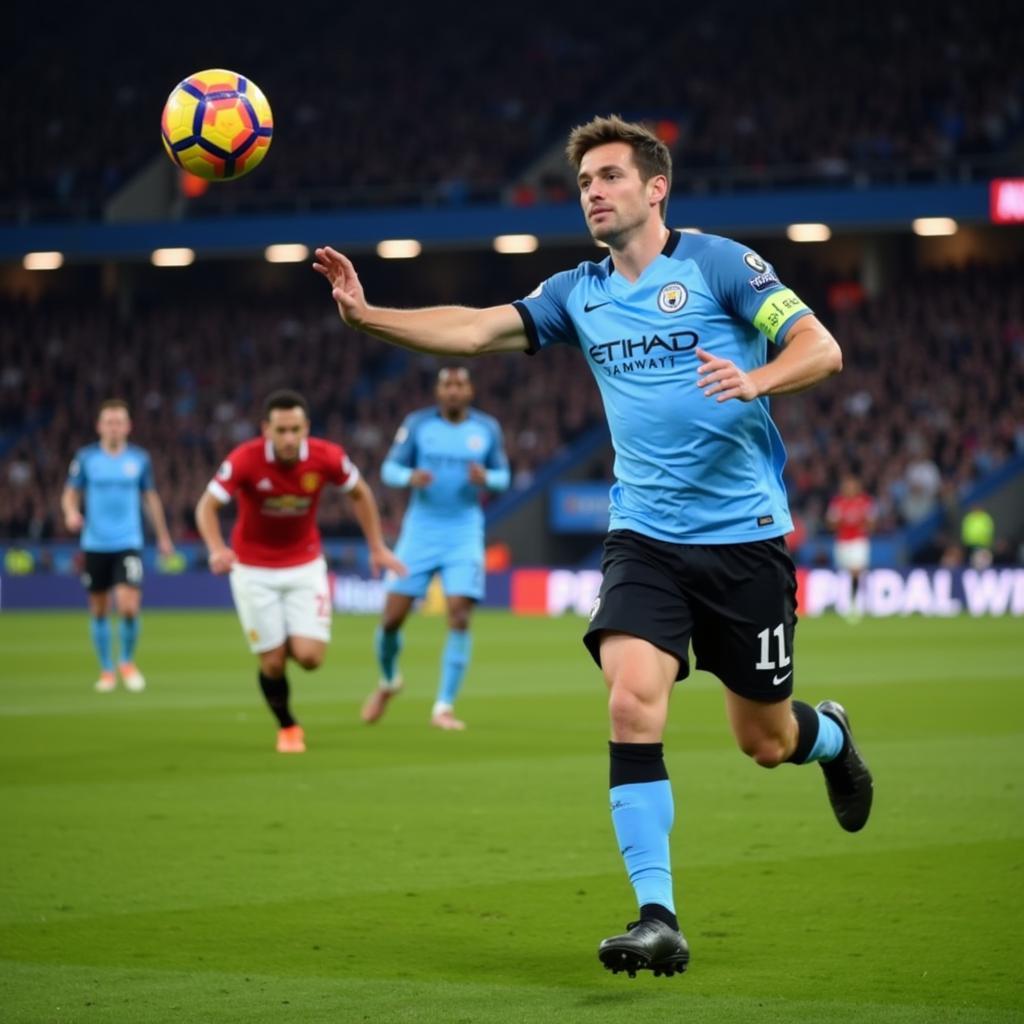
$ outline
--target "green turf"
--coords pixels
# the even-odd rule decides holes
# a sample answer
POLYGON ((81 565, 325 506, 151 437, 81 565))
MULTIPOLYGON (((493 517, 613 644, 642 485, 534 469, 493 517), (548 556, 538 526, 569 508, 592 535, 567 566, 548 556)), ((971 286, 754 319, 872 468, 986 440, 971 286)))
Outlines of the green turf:
POLYGON ((408 625, 403 667, 409 686, 382 724, 368 729, 358 721, 358 704, 374 678, 370 618, 338 618, 328 664, 313 676, 291 675, 310 750, 305 756, 277 756, 271 719, 259 700, 253 664, 230 614, 148 614, 139 657, 151 685, 145 694, 95 695, 84 615, 0 615, 2 745, 0 749, 0 1021, 6 1022, 637 1022, 1004 1022, 1024 1020, 1024 627, 1016 620, 890 620, 851 627, 834 618, 801 623, 797 649, 798 691, 808 701, 832 695, 846 703, 877 780, 875 815, 864 833, 849 837, 834 824, 816 766, 764 772, 734 750, 716 682, 698 674, 676 693, 666 748, 678 806, 673 842, 681 917, 694 954, 689 973, 672 979, 611 977, 596 962, 596 941, 623 926, 635 910, 607 817, 604 687, 579 645, 580 620, 478 615, 472 671, 460 709, 471 725, 465 734, 443 734, 426 727, 444 622, 420 617, 408 625))

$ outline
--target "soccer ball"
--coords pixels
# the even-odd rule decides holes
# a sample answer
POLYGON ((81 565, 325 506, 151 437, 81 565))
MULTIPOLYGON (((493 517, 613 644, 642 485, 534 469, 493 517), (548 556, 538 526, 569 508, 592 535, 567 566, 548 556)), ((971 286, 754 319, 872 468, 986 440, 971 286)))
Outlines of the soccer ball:
POLYGON ((210 69, 193 74, 178 84, 167 99, 161 119, 161 131, 164 147, 175 164, 194 175, 209 180, 230 180, 248 173, 264 160, 272 139, 273 123, 271 108, 262 91, 250 80, 234 72, 221 69, 210 69))

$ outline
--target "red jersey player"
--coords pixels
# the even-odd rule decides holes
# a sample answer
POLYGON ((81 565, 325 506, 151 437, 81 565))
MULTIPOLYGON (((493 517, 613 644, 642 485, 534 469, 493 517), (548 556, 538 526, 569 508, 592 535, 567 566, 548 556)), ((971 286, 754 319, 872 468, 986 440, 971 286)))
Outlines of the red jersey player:
POLYGON ((315 517, 320 495, 326 484, 338 485, 352 500, 355 515, 369 546, 370 563, 375 574, 386 569, 405 575, 405 567, 384 544, 376 502, 372 492, 341 446, 309 436, 308 405, 302 396, 292 390, 273 392, 264 402, 262 436, 244 443, 230 453, 200 499, 196 509, 196 524, 209 552, 209 566, 215 574, 229 573, 233 599, 250 647, 259 659, 259 682, 266 701, 279 723, 277 751, 297 754, 305 751, 304 733, 290 712, 286 662, 289 657, 309 671, 321 665, 330 637, 332 600, 315 517), (239 511, 229 547, 224 541, 217 515, 219 507, 237 499, 239 511))
POLYGON ((860 609, 857 600, 862 575, 868 566, 870 558, 870 543, 869 536, 873 528, 875 516, 875 504, 863 490, 860 480, 852 473, 843 478, 839 494, 832 499, 827 509, 827 520, 835 533, 834 555, 837 568, 847 571, 851 575, 852 587, 848 618, 859 619, 860 609))

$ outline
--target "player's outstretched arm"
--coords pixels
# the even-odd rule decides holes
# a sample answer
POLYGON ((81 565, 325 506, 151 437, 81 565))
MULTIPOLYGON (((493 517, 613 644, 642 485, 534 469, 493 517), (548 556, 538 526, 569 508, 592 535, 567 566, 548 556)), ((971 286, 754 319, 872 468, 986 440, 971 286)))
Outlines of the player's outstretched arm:
POLYGON ((386 570, 391 570, 401 576, 407 575, 407 568, 391 551, 384 542, 377 504, 371 488, 361 476, 357 483, 348 494, 353 504, 353 511, 368 544, 371 569, 375 576, 386 570))
POLYGON ((446 306, 411 310, 389 309, 368 304, 353 264, 347 257, 330 247, 315 249, 314 269, 328 280, 342 319, 351 326, 402 347, 422 352, 470 357, 493 352, 526 351, 528 340, 521 317, 511 304, 478 309, 458 306, 446 306))
POLYGON ((196 506, 195 515, 197 529, 208 550, 208 564, 213 574, 225 574, 237 561, 237 555, 225 544, 218 517, 218 511, 222 504, 208 491, 204 491, 196 506))

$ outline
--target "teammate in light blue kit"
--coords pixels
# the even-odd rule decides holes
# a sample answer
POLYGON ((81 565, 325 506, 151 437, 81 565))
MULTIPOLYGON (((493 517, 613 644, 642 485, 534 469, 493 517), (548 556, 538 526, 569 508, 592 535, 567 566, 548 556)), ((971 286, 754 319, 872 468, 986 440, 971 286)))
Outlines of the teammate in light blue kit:
POLYGON ((145 688, 145 679, 135 664, 134 656, 140 628, 143 536, 140 505, 143 501, 155 532, 160 553, 168 557, 174 550, 161 502, 155 488, 149 453, 127 442, 131 427, 127 404, 117 398, 102 403, 96 425, 99 442, 80 449, 73 458, 61 500, 66 528, 73 533, 81 532, 85 564, 82 578, 88 592, 91 637, 100 665, 100 675, 94 687, 100 692, 111 692, 116 686, 111 630, 108 616, 110 590, 114 592, 119 624, 119 671, 126 689, 137 693, 145 688))
POLYGON ((638 920, 599 944, 598 957, 609 970, 670 975, 686 970, 690 953, 676 917, 669 844, 675 808, 661 745, 673 686, 689 673, 688 650, 691 638, 698 666, 721 679, 730 726, 740 749, 763 767, 820 762, 833 811, 842 829, 855 832, 866 824, 872 803, 872 776, 854 744, 846 711, 833 700, 811 705, 793 699, 796 572, 782 540, 791 527, 782 480, 784 449, 769 412, 769 396, 804 390, 842 369, 836 340, 759 255, 728 239, 671 232, 664 220, 672 173, 669 150, 646 127, 603 116, 571 131, 567 146, 589 230, 611 252, 607 258, 551 277, 521 302, 487 308, 382 309, 368 304, 352 262, 331 248, 317 249, 315 268, 331 282, 333 297, 345 322, 409 349, 459 355, 538 350, 556 342, 580 348, 601 390, 616 456, 601 588, 584 641, 609 688, 611 814, 616 837, 639 907, 638 920))
POLYGON ((365 701, 361 715, 368 724, 377 721, 403 685, 398 668, 402 626, 416 598, 423 598, 435 573, 439 573, 446 598, 449 631, 443 653, 437 696, 431 715, 432 725, 445 730, 463 730, 466 724, 454 716, 454 706, 469 663, 471 651, 470 621, 473 605, 484 597, 484 517, 479 498, 484 491, 501 492, 509 486, 510 474, 498 421, 470 407, 473 391, 468 370, 462 366, 441 368, 436 385, 437 406, 411 413, 402 424, 382 468, 382 481, 392 487, 408 487, 413 490, 395 553, 410 569, 406 578, 391 577, 384 612, 374 640, 381 678, 377 688, 365 701))

